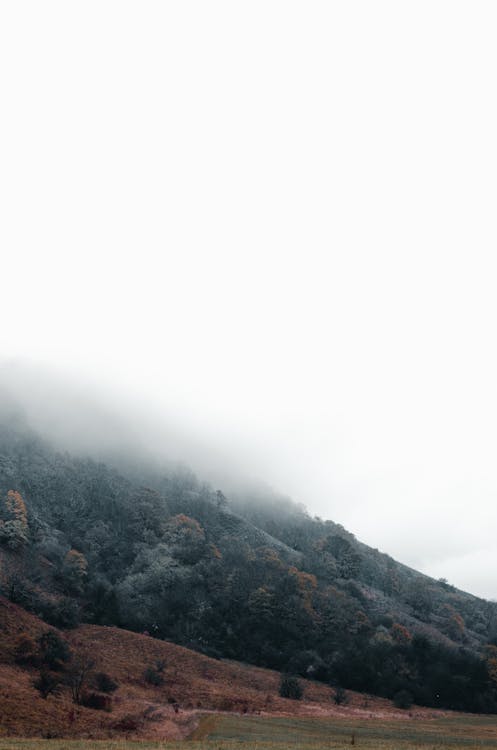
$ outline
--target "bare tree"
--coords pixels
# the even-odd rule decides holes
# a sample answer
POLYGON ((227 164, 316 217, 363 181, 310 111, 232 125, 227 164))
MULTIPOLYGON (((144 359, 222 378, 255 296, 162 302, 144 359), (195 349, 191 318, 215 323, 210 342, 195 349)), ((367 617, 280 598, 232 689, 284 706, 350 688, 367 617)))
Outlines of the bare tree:
POLYGON ((73 702, 77 704, 81 704, 85 688, 92 674, 95 662, 89 654, 83 652, 74 657, 67 672, 67 676, 66 680, 71 690, 73 702))

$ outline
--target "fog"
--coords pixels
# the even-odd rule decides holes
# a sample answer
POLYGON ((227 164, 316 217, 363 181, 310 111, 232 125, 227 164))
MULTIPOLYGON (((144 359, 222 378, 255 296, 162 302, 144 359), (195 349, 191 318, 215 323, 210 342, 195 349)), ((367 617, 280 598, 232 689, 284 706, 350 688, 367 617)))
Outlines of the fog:
POLYGON ((311 513, 340 522, 362 540, 423 571, 478 594, 497 597, 495 530, 497 526, 497 390, 495 256, 496 101, 492 95, 497 53, 493 38, 497 11, 492 3, 421 2, 414 3, 167 3, 89 2, 78 8, 61 2, 8 4, 1 9, 0 54, 5 71, 0 191, 4 213, 0 231, 2 266, 0 345, 3 386, 19 398, 33 423, 63 447, 83 451, 148 454, 188 463, 202 476, 229 488, 236 481, 263 481, 307 506, 311 513))
POLYGON ((434 453, 431 461, 415 468, 402 460, 401 450, 393 451, 393 446, 378 429, 377 437, 384 441, 381 450, 370 435, 372 455, 366 456, 358 437, 339 443, 336 435, 323 434, 323 424, 316 418, 312 427, 304 421, 269 425, 271 411, 259 418, 260 432, 246 417, 238 426, 222 418, 217 423, 181 413, 171 404, 149 398, 135 399, 129 393, 112 391, 95 382, 78 380, 74 373, 12 360, 0 366, 2 417, 18 411, 29 425, 58 448, 120 464, 145 461, 167 470, 183 464, 190 467, 206 480, 228 493, 242 491, 246 496, 265 484, 305 505, 310 513, 339 522, 366 542, 435 577, 445 577, 463 589, 493 598, 493 491, 480 474, 468 478, 468 465, 447 464, 447 446, 434 453), (381 460, 388 461, 396 468, 380 472, 381 460))

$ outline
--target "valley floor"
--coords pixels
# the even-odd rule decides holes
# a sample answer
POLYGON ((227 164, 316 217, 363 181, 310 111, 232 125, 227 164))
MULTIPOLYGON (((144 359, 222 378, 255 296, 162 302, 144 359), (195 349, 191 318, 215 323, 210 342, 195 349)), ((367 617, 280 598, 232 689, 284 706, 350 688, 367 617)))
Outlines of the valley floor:
POLYGON ((372 750, 448 750, 482 748, 497 748, 497 718, 488 716, 456 715, 430 719, 378 720, 323 718, 295 718, 284 716, 247 717, 225 714, 209 714, 201 717, 196 729, 188 739, 182 742, 163 742, 127 740, 50 740, 11 738, 0 738, 0 750, 158 750, 162 748, 169 750, 280 750, 303 748, 307 750, 343 750, 352 746, 372 750))

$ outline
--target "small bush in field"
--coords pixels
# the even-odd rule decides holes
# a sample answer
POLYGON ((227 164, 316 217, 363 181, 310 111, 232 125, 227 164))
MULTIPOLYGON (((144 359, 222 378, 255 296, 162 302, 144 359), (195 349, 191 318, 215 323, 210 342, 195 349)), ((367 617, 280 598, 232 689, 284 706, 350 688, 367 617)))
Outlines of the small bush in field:
POLYGON ((46 671, 42 671, 39 676, 39 677, 32 681, 33 686, 40 694, 42 698, 46 700, 50 694, 55 694, 60 688, 60 678, 52 673, 46 671))
POLYGON ((71 653, 66 641, 61 638, 55 630, 48 630, 39 637, 38 642, 42 662, 52 669, 57 670, 62 668, 63 664, 68 662, 71 658, 71 653))
POLYGON ((110 712, 112 709, 112 701, 110 696, 92 692, 93 693, 84 694, 81 700, 81 704, 88 708, 91 708, 97 710, 102 710, 110 712))
POLYGON ((297 700, 301 699, 303 694, 303 690, 301 685, 299 681, 296 676, 290 675, 282 675, 280 684, 279 693, 281 697, 289 698, 297 700))
POLYGON ((337 686, 334 691, 333 698, 336 705, 340 705, 348 703, 348 695, 343 687, 337 686))
POLYGON ((125 732, 130 732, 135 731, 139 728, 140 724, 139 720, 135 716, 127 715, 114 724, 114 729, 125 732))
POLYGON ((112 679, 112 677, 106 673, 100 672, 95 674, 94 680, 96 689, 100 692, 107 693, 111 693, 115 691, 118 687, 118 683, 112 679))
POLYGON ((149 667, 145 670, 144 677, 145 681, 149 684, 155 686, 160 686, 164 684, 164 679, 160 672, 155 668, 149 667))

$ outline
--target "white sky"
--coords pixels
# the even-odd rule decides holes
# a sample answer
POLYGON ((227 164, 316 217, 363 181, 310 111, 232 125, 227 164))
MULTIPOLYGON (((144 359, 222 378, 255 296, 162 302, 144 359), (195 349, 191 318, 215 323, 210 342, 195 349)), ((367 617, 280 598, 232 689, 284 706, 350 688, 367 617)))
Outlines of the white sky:
POLYGON ((120 394, 161 418, 175 420, 228 465, 262 477, 307 505, 312 512, 339 521, 365 541, 410 564, 474 592, 497 597, 497 361, 496 332, 497 76, 496 3, 424 1, 264 2, 33 1, 11 0, 0 5, 0 349, 3 357, 57 368, 60 373, 120 394))

